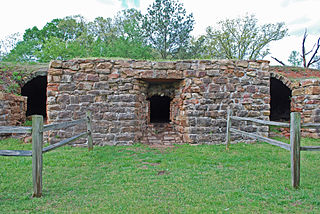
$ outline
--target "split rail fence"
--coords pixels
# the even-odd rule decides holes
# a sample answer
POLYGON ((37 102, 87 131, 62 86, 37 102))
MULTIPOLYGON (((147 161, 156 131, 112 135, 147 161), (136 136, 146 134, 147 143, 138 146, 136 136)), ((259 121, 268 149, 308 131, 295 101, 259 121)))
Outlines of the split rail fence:
POLYGON ((33 197, 41 197, 42 193, 42 185, 43 153, 51 151, 55 149, 73 142, 82 137, 87 137, 88 147, 89 151, 93 150, 92 126, 91 123, 92 119, 91 116, 91 112, 87 112, 86 117, 82 119, 72 121, 64 122, 53 124, 43 125, 43 116, 39 115, 32 115, 32 127, 20 127, 0 126, 0 134, 9 133, 32 133, 32 151, 22 150, 0 150, 0 156, 32 156, 32 166, 33 188, 33 197), (86 122, 87 127, 87 131, 74 136, 43 148, 44 143, 43 140, 43 132, 53 130, 61 129, 78 125, 86 122))
POLYGON ((252 118, 232 116, 232 112, 231 109, 228 109, 227 121, 226 140, 226 148, 228 151, 230 144, 230 134, 233 133, 240 134, 240 135, 255 139, 277 146, 290 151, 291 155, 291 183, 294 188, 298 188, 300 184, 300 151, 320 151, 320 146, 300 146, 301 136, 301 128, 320 128, 320 123, 309 123, 301 124, 301 117, 300 113, 296 112, 292 112, 290 115, 290 123, 291 124, 287 123, 268 121, 252 118), (265 125, 272 125, 282 127, 290 127, 290 144, 279 141, 262 136, 254 133, 250 133, 235 129, 231 127, 231 120, 244 121, 249 121, 265 125))

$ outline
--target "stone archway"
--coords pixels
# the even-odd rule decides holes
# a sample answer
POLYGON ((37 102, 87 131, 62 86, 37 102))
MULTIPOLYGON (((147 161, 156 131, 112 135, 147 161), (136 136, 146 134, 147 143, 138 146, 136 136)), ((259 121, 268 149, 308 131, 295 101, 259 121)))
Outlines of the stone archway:
POLYGON ((47 116, 46 106, 47 92, 47 76, 36 76, 36 77, 30 80, 26 83, 24 85, 21 89, 21 95, 27 97, 27 109, 26 116, 29 116, 37 114, 38 115, 42 115, 45 119, 47 116))
POLYGON ((278 73, 272 72, 270 72, 270 78, 274 78, 280 81, 292 91, 294 88, 295 87, 291 80, 290 80, 287 78, 283 76, 278 73))
POLYGON ((270 120, 273 121, 289 121, 290 119, 290 114, 292 105, 291 100, 293 86, 291 81, 288 79, 276 73, 271 72, 270 75, 270 99, 271 97, 270 104, 270 120))

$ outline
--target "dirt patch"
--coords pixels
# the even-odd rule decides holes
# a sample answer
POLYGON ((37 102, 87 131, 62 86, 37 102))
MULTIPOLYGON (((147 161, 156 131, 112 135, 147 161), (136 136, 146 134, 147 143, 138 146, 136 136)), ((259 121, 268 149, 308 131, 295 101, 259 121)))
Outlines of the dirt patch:
POLYGON ((162 171, 158 171, 157 175, 159 175, 157 176, 169 174, 171 173, 165 170, 160 170, 162 171))

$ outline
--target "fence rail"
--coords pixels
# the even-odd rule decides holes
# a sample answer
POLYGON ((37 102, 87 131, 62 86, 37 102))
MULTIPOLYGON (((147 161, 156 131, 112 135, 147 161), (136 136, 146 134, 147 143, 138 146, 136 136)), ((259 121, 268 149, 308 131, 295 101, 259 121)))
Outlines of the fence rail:
POLYGON ((301 124, 301 118, 300 113, 292 112, 290 116, 290 123, 284 123, 278 122, 268 121, 252 118, 232 116, 232 110, 228 109, 227 119, 226 140, 226 149, 229 150, 231 139, 231 133, 234 133, 251 138, 260 140, 265 142, 282 148, 290 151, 291 167, 291 175, 292 185, 294 188, 298 188, 300 184, 300 151, 320 151, 320 146, 300 146, 301 136, 301 127, 306 128, 304 127, 309 127, 320 128, 320 123, 309 123, 301 124), (243 121, 249 121, 265 125, 272 125, 284 127, 290 127, 290 144, 289 144, 262 136, 254 133, 250 133, 236 129, 232 128, 232 120, 243 121))
POLYGON ((70 138, 66 139, 54 144, 48 146, 44 148, 43 148, 42 152, 45 153, 60 147, 70 143, 74 141, 75 141, 80 138, 88 135, 87 131, 77 135, 70 138))
POLYGON ((30 127, 24 127, 8 126, 0 126, 0 134, 18 133, 20 134, 21 132, 21 134, 26 133, 30 133, 32 132, 32 128, 30 127))
POLYGON ((71 121, 47 125, 43 125, 43 117, 39 115, 32 115, 32 127, 14 127, 10 126, 6 127, 4 126, 0 126, 0 133, 32 133, 32 151, 20 150, 0 150, 0 156, 32 156, 32 166, 33 188, 33 197, 41 197, 42 193, 42 165, 43 153, 51 151, 60 147, 68 144, 82 137, 87 136, 88 148, 89 151, 93 149, 92 128, 91 123, 92 119, 91 112, 87 112, 86 117, 82 119, 71 121), (43 132, 51 130, 55 130, 69 127, 78 125, 86 122, 87 128, 86 132, 81 133, 72 137, 61 141, 43 148, 43 132))
POLYGON ((300 126, 303 128, 320 128, 320 123, 305 123, 300 126))
POLYGON ((32 151, 20 150, 0 150, 0 156, 32 156, 32 151))
POLYGON ((44 125, 43 130, 44 131, 56 130, 59 129, 66 128, 77 125, 83 123, 84 123, 88 120, 85 118, 81 119, 80 119, 72 121, 58 123, 46 125, 44 125))
POLYGON ((300 150, 303 151, 320 151, 320 146, 304 146, 300 147, 300 150))
POLYGON ((252 118, 243 117, 231 116, 231 119, 241 121, 249 121, 262 124, 267 125, 271 125, 285 127, 290 127, 290 124, 288 123, 276 122, 272 121, 268 121, 252 118))
POLYGON ((249 133, 242 131, 236 129, 230 128, 230 131, 234 133, 240 134, 246 136, 263 141, 268 143, 272 145, 278 146, 287 150, 290 151, 290 145, 276 140, 261 136, 253 133, 249 133))

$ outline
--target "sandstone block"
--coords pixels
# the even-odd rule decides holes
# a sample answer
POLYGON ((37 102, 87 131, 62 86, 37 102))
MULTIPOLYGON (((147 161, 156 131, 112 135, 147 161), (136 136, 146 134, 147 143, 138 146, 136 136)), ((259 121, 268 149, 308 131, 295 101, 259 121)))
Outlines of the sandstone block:
POLYGON ((75 84, 69 83, 65 83, 67 84, 60 84, 58 87, 58 91, 74 91, 76 88, 75 84))
POLYGON ((320 94, 320 86, 309 86, 311 87, 307 87, 305 90, 305 94, 318 95, 320 94))
POLYGON ((249 64, 248 61, 236 61, 236 66, 238 67, 247 68, 249 64))
POLYGON ((80 65, 80 69, 85 72, 93 72, 94 70, 94 64, 92 63, 81 63, 80 65))
POLYGON ((48 71, 48 74, 53 76, 62 75, 63 74, 63 70, 61 69, 50 68, 48 71))
POLYGON ((191 68, 191 63, 185 62, 177 62, 176 67, 177 70, 187 70, 191 68))
POLYGON ((246 75, 250 77, 256 77, 257 76, 256 72, 252 71, 251 72, 247 72, 246 75))
POLYGON ((174 62, 156 62, 153 64, 153 68, 155 69, 162 70, 174 70, 176 66, 176 63, 174 62))
POLYGON ((61 82, 68 82, 68 83, 72 82, 72 75, 68 75, 64 74, 66 75, 62 75, 61 80, 61 82))
POLYGON ((73 75, 73 77, 74 81, 84 81, 86 78, 86 74, 82 73, 77 73, 73 75))
POLYGON ((192 70, 184 70, 183 73, 184 77, 196 77, 196 71, 192 70))
POLYGON ((249 62, 249 68, 253 68, 256 69, 260 68, 260 63, 256 62, 249 62))
POLYGON ((182 79, 183 77, 183 72, 181 71, 172 70, 168 70, 167 74, 167 78, 174 79, 182 79))
POLYGON ((67 69, 69 69, 73 71, 78 71, 80 68, 79 64, 76 62, 71 60, 69 61, 64 61, 62 64, 62 68, 67 69))
POLYGON ((131 65, 133 67, 131 68, 140 69, 151 69, 152 67, 152 63, 148 61, 133 61, 131 65))
POLYGON ((305 89, 303 88, 298 88, 300 89, 296 89, 292 91, 292 96, 304 95, 303 94, 305 93, 305 89))
POLYGON ((86 77, 87 82, 88 81, 97 82, 99 81, 99 77, 98 74, 88 74, 86 77))
POLYGON ((110 71, 110 69, 114 68, 113 67, 113 63, 109 62, 99 62, 101 63, 97 63, 96 67, 97 71, 102 72, 102 73, 110 71))
POLYGON ((49 65, 49 68, 62 68, 62 61, 58 60, 53 60, 55 61, 51 61, 49 65))

